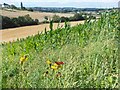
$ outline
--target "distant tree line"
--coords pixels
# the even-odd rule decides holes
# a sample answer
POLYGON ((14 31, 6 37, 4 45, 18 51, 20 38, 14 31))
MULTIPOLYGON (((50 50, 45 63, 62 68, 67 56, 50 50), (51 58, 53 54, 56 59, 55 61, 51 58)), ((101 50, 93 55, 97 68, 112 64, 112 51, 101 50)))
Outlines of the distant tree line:
POLYGON ((35 11, 46 12, 61 13, 65 13, 74 12, 79 12, 84 11, 89 12, 93 11, 91 12, 96 12, 101 11, 106 9, 104 8, 100 9, 102 8, 78 8, 64 7, 63 8, 57 7, 59 8, 55 7, 33 7, 31 8, 35 11))
POLYGON ((20 8, 12 4, 10 5, 6 3, 3 3, 5 9, 6 8, 19 10, 25 10, 33 12, 33 9, 32 8, 28 8, 24 7, 22 1, 20 4, 20 8))
POLYGON ((61 22, 70 21, 74 21, 85 20, 85 19, 81 14, 77 13, 75 14, 73 15, 75 16, 69 17, 65 17, 63 16, 61 17, 57 15, 54 15, 52 18, 53 22, 61 22))
POLYGON ((36 19, 35 20, 30 17, 29 14, 24 16, 20 16, 17 18, 10 18, 5 16, 0 16, 1 17, 2 17, 2 29, 11 28, 23 26, 36 25, 40 24, 39 23, 39 21, 40 20, 36 19))
POLYGON ((13 5, 6 4, 8 3, 3 3, 5 9, 6 8, 15 9, 20 10, 20 8, 19 8, 12 4, 13 5))

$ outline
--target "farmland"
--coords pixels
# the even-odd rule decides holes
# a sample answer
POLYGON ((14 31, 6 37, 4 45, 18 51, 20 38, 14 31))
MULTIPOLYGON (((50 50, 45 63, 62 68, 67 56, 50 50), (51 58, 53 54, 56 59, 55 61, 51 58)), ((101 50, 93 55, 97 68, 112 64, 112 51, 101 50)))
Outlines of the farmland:
POLYGON ((52 18, 53 15, 57 15, 61 17, 62 16, 69 17, 75 15, 71 13, 54 13, 40 12, 36 11, 32 12, 28 11, 16 10, 12 9, 14 10, 7 10, 9 9, 1 10, 0 8, 0 10, 1 14, 0 12, 1 15, 13 18, 14 17, 24 16, 28 14, 30 15, 30 17, 34 18, 32 19, 37 19, 41 22, 45 20, 44 17, 47 16, 50 18, 52 18))
MULTIPOLYGON (((37 25, 22 27, 16 28, 6 29, 0 30, 1 35, 2 33, 2 38, 1 42, 5 42, 14 41, 12 40, 16 41, 18 39, 22 38, 26 38, 26 37, 34 35, 39 33, 44 32, 44 31, 46 27, 47 32, 49 29, 49 24, 40 24, 42 25, 37 25)), ((83 21, 73 21, 75 22, 70 22, 71 26, 74 26, 78 24, 82 24, 85 22, 83 21)), ((58 23, 54 23, 53 28, 55 29, 53 30, 57 29, 58 25, 58 23)), ((64 23, 60 23, 59 27, 64 27, 64 23)))
POLYGON ((65 22, 65 24, 63 28, 59 27, 55 30, 53 30, 53 26, 51 22, 50 25, 50 31, 45 31, 45 33, 41 34, 39 33, 33 36, 30 36, 25 39, 21 39, 14 42, 3 43, 1 44, 2 50, 2 84, 1 88, 77 88, 118 88, 118 56, 119 36, 118 38, 119 30, 119 19, 118 14, 119 14, 118 10, 113 10, 109 12, 105 12, 101 14, 101 18, 92 22, 90 21, 92 20, 87 20, 82 24, 81 24, 71 27, 68 22, 65 22), (61 62, 62 65, 58 65, 56 66, 55 62, 61 62), (55 68, 59 66, 61 68, 55 68), (23 62, 23 58, 25 58, 24 60, 23 62))

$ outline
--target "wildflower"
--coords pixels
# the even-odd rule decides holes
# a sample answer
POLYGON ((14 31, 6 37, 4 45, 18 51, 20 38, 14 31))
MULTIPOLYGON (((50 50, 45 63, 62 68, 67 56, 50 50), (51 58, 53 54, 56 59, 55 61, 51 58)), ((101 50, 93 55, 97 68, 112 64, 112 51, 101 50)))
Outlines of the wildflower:
POLYGON ((51 66, 51 69, 56 70, 59 68, 55 66, 51 66))
POLYGON ((61 65, 65 63, 63 62, 55 62, 57 65, 61 65))
POLYGON ((54 66, 56 67, 60 66, 58 64, 54 63, 54 66))
POLYGON ((25 55, 21 57, 20 60, 20 64, 22 64, 26 61, 28 60, 28 56, 26 55, 25 55))
POLYGON ((53 63, 49 60, 48 60, 45 62, 49 65, 51 65, 53 63))

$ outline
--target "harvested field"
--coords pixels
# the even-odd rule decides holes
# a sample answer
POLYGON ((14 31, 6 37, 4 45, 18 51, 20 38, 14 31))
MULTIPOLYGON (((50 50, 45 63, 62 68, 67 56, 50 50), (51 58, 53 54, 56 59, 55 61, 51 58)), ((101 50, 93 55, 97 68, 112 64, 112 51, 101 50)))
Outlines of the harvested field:
MULTIPOLYGON (((15 28, 7 29, 0 30, 0 34, 3 34, 1 35, 2 37, 1 43, 2 42, 7 42, 15 40, 22 38, 26 38, 25 37, 37 34, 39 32, 43 32, 45 29, 45 27, 48 31, 49 29, 49 24, 43 24, 39 25, 27 26, 15 28)), ((70 22, 71 26, 74 26, 81 23, 82 24, 85 22, 83 21, 73 21, 75 22, 70 22)), ((54 29, 56 29, 58 25, 58 23, 54 23, 54 29)), ((64 23, 62 23, 61 22, 60 27, 63 27, 64 25, 64 23)))
POLYGON ((75 14, 67 13, 54 13, 40 12, 36 11, 36 12, 25 11, 15 10, 0 10, 1 13, 0 14, 4 16, 10 17, 14 17, 23 16, 29 14, 31 18, 32 16, 33 19, 37 19, 41 22, 44 21, 44 17, 47 16, 50 18, 54 15, 59 15, 61 17, 62 16, 69 17, 74 15, 75 14))

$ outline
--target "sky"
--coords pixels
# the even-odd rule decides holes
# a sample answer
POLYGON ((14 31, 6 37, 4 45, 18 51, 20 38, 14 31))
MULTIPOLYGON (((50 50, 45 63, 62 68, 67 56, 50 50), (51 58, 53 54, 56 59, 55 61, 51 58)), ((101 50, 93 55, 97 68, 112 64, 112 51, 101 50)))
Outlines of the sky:
POLYGON ((20 7, 20 2, 23 2, 23 5, 26 7, 69 7, 84 8, 107 8, 118 7, 118 3, 120 0, 2 0, 2 3, 14 4, 15 5, 19 7, 20 7))

